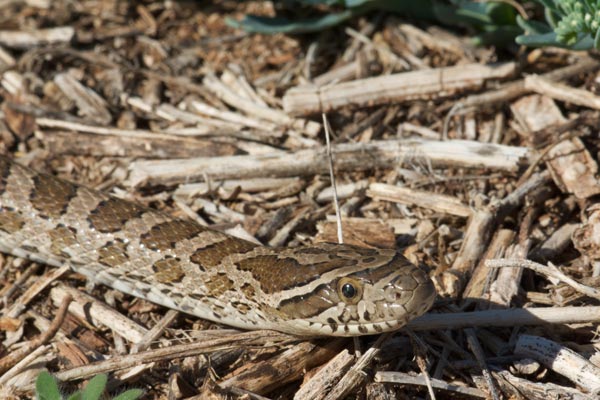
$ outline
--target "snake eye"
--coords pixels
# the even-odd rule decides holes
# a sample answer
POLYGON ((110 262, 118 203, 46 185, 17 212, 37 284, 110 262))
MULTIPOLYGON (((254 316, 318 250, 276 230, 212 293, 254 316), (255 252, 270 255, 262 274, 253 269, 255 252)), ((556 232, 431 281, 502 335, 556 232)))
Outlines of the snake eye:
POLYGON ((340 280, 338 284, 338 293, 341 299, 345 302, 349 304, 354 304, 358 303, 361 299, 362 295, 362 286, 360 282, 354 279, 345 277, 340 280))
POLYGON ((346 283, 341 289, 342 294, 347 298, 352 299, 356 294, 356 288, 350 283, 346 283))

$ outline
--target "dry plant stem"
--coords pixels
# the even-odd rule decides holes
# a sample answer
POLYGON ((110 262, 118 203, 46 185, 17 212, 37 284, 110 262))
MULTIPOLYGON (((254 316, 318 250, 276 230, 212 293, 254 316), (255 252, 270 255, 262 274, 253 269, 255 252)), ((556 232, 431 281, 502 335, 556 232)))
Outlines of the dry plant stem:
POLYGON ((331 187, 333 191, 333 197, 336 215, 337 223, 337 230, 338 244, 344 244, 342 225, 339 202, 338 199, 336 182, 334 172, 333 160, 333 156, 331 148, 330 135, 331 127, 325 113, 322 114, 323 123, 325 128, 325 132, 327 152, 329 164, 329 171, 331 183, 331 187))
POLYGON ((131 353, 137 353, 141 351, 145 350, 156 340, 161 337, 164 332, 170 325, 178 316, 180 312, 173 310, 168 310, 166 314, 161 318, 159 322, 152 327, 141 340, 132 347, 131 353))
POLYGON ((525 88, 541 95, 544 95, 556 100, 559 100, 590 108, 598 110, 600 107, 600 98, 587 90, 573 88, 569 86, 551 81, 537 75, 530 75, 525 78, 525 88))
POLYGON ((350 367, 356 358, 349 353, 347 349, 344 349, 328 362, 314 375, 305 383, 301 387, 294 395, 294 400, 322 400, 330 390, 332 385, 339 380, 350 367))
POLYGON ((560 399, 579 400, 596 400, 596 397, 589 396, 574 388, 565 386, 561 386, 548 382, 539 383, 530 381, 529 380, 517 377, 507 371, 492 372, 500 384, 503 379, 508 383, 502 386, 509 393, 514 392, 515 398, 534 400, 560 399))
MULTIPOLYGON (((231 143, 232 139, 227 137, 200 139, 196 137, 189 137, 173 135, 169 138, 160 138, 154 137, 140 140, 139 138, 123 136, 107 135, 98 135, 69 131, 54 131, 38 134, 39 138, 44 142, 46 148, 50 154, 73 155, 81 156, 85 155, 109 157, 147 157, 149 153, 158 158, 184 158, 204 156, 220 156, 236 154, 241 146, 231 143)), ((239 143, 245 143, 244 138, 240 137, 239 143)), ((211 131, 214 135, 218 135, 222 132, 211 131)))
POLYGON ((155 132, 147 130, 130 130, 91 125, 68 121, 46 118, 37 118, 36 122, 38 126, 46 128, 60 129, 70 131, 74 131, 99 135, 111 135, 150 140, 157 139, 172 139, 178 136, 175 132, 166 133, 155 132))
POLYGON ((516 63, 505 63, 492 66, 475 64, 407 72, 384 76, 356 80, 322 87, 302 86, 290 89, 283 97, 283 106, 285 111, 293 115, 307 115, 322 112, 327 112, 347 106, 357 106, 362 107, 391 102, 438 98, 454 94, 459 91, 475 89, 484 84, 486 80, 504 78, 513 74, 516 67, 516 63))
POLYGON ((485 355, 483 350, 477 338, 475 331, 471 328, 467 328, 465 331, 468 343, 471 350, 477 361, 486 383, 488 387, 488 390, 493 400, 499 400, 500 396, 492 378, 488 367, 485 361, 485 355))
POLYGON ((54 78, 54 82, 63 93, 66 96, 74 102, 78 108, 79 114, 95 123, 102 125, 106 125, 111 122, 112 117, 108 109, 108 105, 105 100, 92 90, 81 83, 68 73, 59 73, 54 78))
MULTIPOLYGON (((227 388, 228 391, 237 396, 241 399, 245 399, 248 398, 252 400, 271 400, 268 398, 251 392, 240 388, 234 387, 230 387, 232 388, 227 388)), ((202 395, 196 398, 195 396, 186 400, 203 400, 206 398, 202 395)), ((230 398, 226 397, 222 400, 227 400, 230 398)))
POLYGON ((30 364, 37 360, 39 362, 38 358, 43 355, 51 353, 52 345, 42 345, 28 354, 12 367, 0 376, 0 385, 4 385, 8 382, 13 378, 17 376, 26 369, 30 368, 30 364))
MULTIPOLYGON (((490 292, 489 300, 493 307, 500 308, 509 307, 513 299, 518 293, 523 271, 521 268, 506 268, 498 270, 497 277, 490 287, 489 294, 490 292)), ((526 212, 520 224, 518 238, 518 244, 511 247, 505 257, 512 257, 520 259, 525 259, 529 251, 531 244, 530 233, 532 225, 538 214, 538 204, 533 204, 534 202, 530 201, 526 212)))
POLYGON ((66 265, 59 268, 52 269, 41 278, 37 280, 33 285, 29 286, 19 299, 15 301, 6 314, 8 316, 13 318, 21 314, 21 313, 32 299, 54 281, 64 274, 66 272, 70 270, 70 266, 66 265))
POLYGON ((471 312, 435 314, 430 313, 409 322, 406 327, 414 331, 421 330, 452 329, 461 329, 467 327, 508 327, 522 325, 571 324, 582 323, 598 323, 600 319, 600 306, 586 306, 582 307, 552 307, 528 308, 501 310, 491 310, 471 312))
POLYGON ((566 223, 555 231, 551 236, 536 249, 534 251, 530 258, 540 261, 550 260, 561 254, 573 243, 572 240, 573 233, 581 226, 577 223, 566 223))
POLYGON ((600 290, 582 284, 578 282, 561 272, 558 268, 551 264, 547 266, 528 260, 502 259, 486 260, 486 266, 493 268, 511 267, 512 268, 527 268, 547 278, 560 280, 570 286, 577 291, 587 296, 600 300, 600 290))
POLYGON ((74 301, 70 307, 70 311, 79 318, 89 322, 96 326, 101 324, 110 328, 124 338, 133 343, 140 343, 149 330, 129 319, 104 303, 92 297, 73 288, 61 285, 53 288, 50 293, 51 298, 57 303, 62 303, 64 296, 70 296, 74 301))
POLYGON ((55 375, 57 379, 64 381, 87 378, 100 373, 107 373, 132 367, 145 363, 161 361, 166 361, 177 358, 181 358, 214 352, 242 346, 258 346, 263 347, 278 346, 299 340, 297 338, 271 331, 255 331, 236 334, 231 334, 215 339, 204 340, 196 343, 189 343, 151 350, 129 355, 117 356, 111 359, 59 372, 55 375))
POLYGON ((443 282, 445 289, 449 294, 456 295, 461 292, 468 274, 470 274, 475 265, 487 248, 489 241, 495 225, 501 221, 510 211, 517 207, 523 202, 525 197, 529 192, 546 183, 549 179, 549 173, 545 171, 533 176, 505 198, 499 202, 490 206, 487 210, 475 212, 469 220, 467 229, 464 240, 451 269, 442 275, 443 282))
POLYGON ((242 367, 240 372, 235 371, 231 377, 219 383, 222 388, 234 387, 239 387, 260 394, 267 393, 290 382, 294 381, 302 377, 306 370, 321 365, 333 357, 340 349, 344 340, 335 340, 323 345, 317 345, 311 342, 301 342, 269 360, 262 361, 248 367, 242 367))
POLYGON ((40 264, 36 263, 31 263, 31 264, 27 261, 21 260, 26 264, 22 264, 18 266, 26 269, 24 271, 18 278, 11 286, 6 286, 1 294, 3 298, 2 300, 4 304, 7 304, 9 298, 40 268, 40 264))
POLYGON ((541 337, 529 335, 521 335, 518 340, 515 347, 515 353, 538 361, 547 367, 570 380, 586 391, 597 395, 600 391, 600 368, 570 349, 550 340, 541 337))
MULTIPOLYGON (((413 376, 405 373, 388 371, 380 371, 376 373, 374 378, 375 382, 381 382, 408 385, 426 386, 427 383, 424 377, 420 376, 413 376)), ((442 380, 431 378, 431 383, 434 388, 456 393, 476 398, 487 399, 488 395, 480 389, 472 388, 456 385, 449 384, 442 380)))
POLYGON ((485 265, 485 260, 501 257, 514 238, 515 234, 513 230, 507 229, 499 229, 496 233, 481 260, 473 272, 469 281, 463 293, 463 299, 467 301, 481 299, 489 288, 490 281, 490 275, 493 271, 485 265))
POLYGON ((33 339, 30 343, 11 353, 0 360, 0 374, 4 374, 8 370, 37 348, 46 344, 51 340, 58 331, 63 322, 68 310, 69 305, 72 300, 71 296, 66 296, 63 300, 51 325, 48 330, 40 334, 37 338, 33 339))
POLYGON ((416 362, 420 369, 421 373, 425 380, 430 400, 436 400, 435 393, 431 381, 431 376, 427 370, 425 350, 427 346, 415 333, 408 329, 406 331, 410 339, 413 349, 415 356, 416 362))
POLYGON ((392 185, 380 183, 371 183, 366 193, 367 196, 372 198, 396 202, 409 205, 416 205, 423 208, 427 208, 442 213, 464 217, 469 217, 472 213, 472 209, 464 204, 455 197, 428 192, 392 185))
MULTIPOLYGON (((528 148, 488 144, 471 141, 458 140, 454 141, 397 140, 365 142, 333 145, 332 150, 336 155, 336 168, 338 172, 363 170, 405 163, 425 163, 434 167, 486 168, 504 171, 517 171, 521 162, 527 162, 531 155, 528 148)), ((303 176, 328 172, 327 152, 322 149, 307 149, 292 153, 278 152, 273 154, 232 156, 166 160, 138 161, 131 164, 129 178, 126 183, 132 186, 163 184, 168 185, 193 181, 204 181, 206 176, 215 179, 243 179, 263 177, 280 177, 303 176)))
MULTIPOLYGON (((517 81, 508 83, 494 91, 488 91, 482 94, 472 95, 461 102, 461 111, 467 111, 473 107, 483 107, 487 105, 506 102, 526 94, 528 91, 525 86, 525 80, 522 79, 517 81)), ((600 67, 600 62, 588 57, 579 60, 573 64, 541 75, 542 78, 552 81, 564 80, 572 76, 596 69, 600 67)))

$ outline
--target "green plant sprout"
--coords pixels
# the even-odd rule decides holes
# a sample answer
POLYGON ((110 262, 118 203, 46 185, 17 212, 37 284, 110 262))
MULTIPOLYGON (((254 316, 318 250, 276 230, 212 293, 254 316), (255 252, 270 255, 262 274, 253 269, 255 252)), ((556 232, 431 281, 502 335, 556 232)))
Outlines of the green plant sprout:
MULTIPOLYGON (((67 397, 63 396, 60 391, 56 380, 48 371, 42 371, 37 377, 35 386, 36 390, 36 400, 99 400, 105 391, 107 382, 107 374, 100 374, 91 379, 83 389, 75 392, 67 397)), ((114 397, 113 400, 134 400, 139 398, 144 392, 140 389, 130 389, 114 397)))

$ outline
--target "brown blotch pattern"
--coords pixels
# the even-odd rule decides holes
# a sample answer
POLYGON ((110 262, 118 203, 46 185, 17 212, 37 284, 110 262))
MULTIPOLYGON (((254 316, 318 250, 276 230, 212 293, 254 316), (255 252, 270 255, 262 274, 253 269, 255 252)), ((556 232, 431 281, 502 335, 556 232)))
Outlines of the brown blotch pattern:
POLYGON ((11 164, 9 160, 4 157, 0 157, 0 195, 4 193, 6 189, 6 187, 7 181, 6 183, 7 178, 10 174, 11 168, 11 164))
POLYGON ((254 299, 256 292, 254 288, 251 284, 247 283, 244 283, 240 288, 242 292, 248 300, 254 299))
POLYGON ((181 280, 185 277, 185 273, 181 265, 181 260, 178 258, 169 256, 157 261, 153 264, 152 268, 155 273, 154 276, 158 282, 169 284, 181 282, 181 280))
POLYGON ((363 270, 349 276, 354 277, 366 279, 368 277, 369 282, 375 282, 383 279, 390 275, 398 272, 398 270, 410 264, 401 254, 397 253, 391 261, 385 265, 373 268, 363 270))
POLYGON ((123 241, 119 240, 109 241, 102 247, 98 251, 99 259, 98 261, 103 264, 110 267, 115 267, 126 263, 129 259, 126 248, 127 246, 123 241))
POLYGON ((207 288, 212 296, 217 297, 230 290, 233 289, 233 282, 227 275, 223 273, 219 273, 209 278, 205 283, 207 288))
POLYGON ((141 236, 141 243, 150 249, 155 250, 162 250, 173 249, 179 241, 192 238, 207 229, 194 222, 183 220, 172 220, 155 225, 147 232, 141 236))
POLYGON ((30 196, 30 200, 33 207, 40 212, 43 217, 58 218, 65 212, 71 199, 76 195, 77 189, 75 185, 46 174, 38 174, 33 179, 34 187, 30 196))
POLYGON ((235 302, 233 302, 232 305, 234 307, 242 314, 244 315, 248 313, 251 309, 251 307, 245 303, 235 302))
POLYGON ((53 254, 69 258, 68 253, 64 252, 64 249, 71 246, 77 244, 76 231, 74 228, 71 228, 61 224, 54 229, 47 232, 51 240, 50 250, 53 254))
POLYGON ((207 268, 218 266, 225 257, 232 254, 241 254, 246 253, 257 247, 257 245, 253 243, 244 240, 231 237, 228 237, 222 241, 221 241, 197 250, 190 258, 191 261, 203 267, 209 267, 207 268))
POLYGON ((103 233, 107 233, 116 232, 122 229, 126 222, 132 219, 140 217, 146 210, 146 209, 133 203, 114 198, 112 198, 101 201, 95 209, 91 211, 88 221, 90 222, 91 227, 103 233))
POLYGON ((20 213, 8 208, 0 207, 0 230, 1 230, 10 234, 17 232, 25 225, 25 221, 20 213))
POLYGON ((276 255, 266 255, 264 256, 257 256, 239 261, 237 265, 242 271, 249 271, 258 282, 260 282, 262 290, 266 293, 270 294, 291 288, 301 286, 307 284, 320 277, 324 273, 345 266, 350 266, 355 265, 357 261, 339 258, 333 260, 307 265, 301 265, 293 258, 280 258, 276 255))
POLYGON ((333 302, 326 300, 329 297, 321 293, 324 289, 323 287, 319 287, 315 291, 308 295, 297 296, 283 301, 279 304, 278 309, 286 315, 295 317, 296 318, 307 318, 316 316, 333 306, 333 302))

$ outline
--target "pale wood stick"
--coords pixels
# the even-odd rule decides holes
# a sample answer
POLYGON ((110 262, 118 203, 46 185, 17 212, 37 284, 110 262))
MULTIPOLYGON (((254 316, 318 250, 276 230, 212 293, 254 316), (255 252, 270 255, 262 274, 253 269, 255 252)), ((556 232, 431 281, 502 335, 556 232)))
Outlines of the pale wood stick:
MULTIPOLYGON (((18 389, 20 385, 15 384, 18 380, 19 377, 23 375, 23 371, 31 370, 31 364, 34 362, 39 365, 44 365, 56 356, 52 352, 52 344, 47 344, 39 347, 32 351, 10 369, 0 376, 0 385, 12 386, 16 389, 18 389)), ((31 382, 30 378, 27 382, 31 382)))
POLYGON ((484 261, 493 258, 501 257, 513 240, 515 235, 514 231, 507 229, 502 229, 497 231, 481 260, 475 268, 463 293, 463 297, 466 301, 482 299, 491 282, 490 275, 493 271, 485 265, 484 261))
POLYGON ((521 335, 517 341, 515 348, 515 353, 527 357, 531 358, 540 362, 557 373, 567 378, 586 391, 598 395, 600 392, 600 368, 572 350, 553 341, 538 336, 528 335, 521 335))
MULTIPOLYGON (((78 379, 84 379, 102 373, 107 373, 132 367, 145 363, 160 361, 166 361, 177 358, 181 358, 218 351, 234 347, 255 346, 267 347, 278 346, 297 341, 298 338, 272 331, 255 331, 235 334, 235 331, 229 331, 229 335, 220 331, 220 337, 211 339, 205 339, 195 343, 188 343, 121 356, 116 356, 108 360, 96 362, 91 364, 61 371, 54 375, 58 380, 67 381, 78 379)), ((32 390, 33 382, 30 386, 23 388, 23 390, 32 390)))
POLYGON ((528 193, 544 184, 550 179, 547 171, 532 176, 510 194, 500 201, 489 206, 486 210, 474 212, 469 220, 465 237, 458 254, 454 261, 450 270, 443 273, 440 279, 444 290, 447 294, 455 296, 460 293, 466 281, 467 275, 471 273, 477 260, 479 260, 486 249, 494 229, 495 224, 502 220, 508 213, 520 205, 524 201, 525 197, 528 193))
POLYGON ((294 400, 320 400, 324 398, 329 391, 332 385, 337 382, 350 367, 355 360, 354 356, 350 354, 348 350, 344 349, 328 362, 315 374, 306 382, 300 388, 294 395, 294 400))
POLYGON ((356 386, 363 382, 366 377, 364 370, 373 360, 379 353, 383 342, 387 340, 391 335, 391 333, 383 333, 377 340, 356 362, 325 397, 325 400, 333 400, 345 398, 356 386))
POLYGON ((597 323, 600 319, 600 306, 587 306, 583 307, 566 307, 510 309, 504 310, 491 310, 471 312, 434 314, 430 313, 410 321, 406 326, 412 330, 460 329, 467 327, 508 327, 522 325, 571 324, 582 323, 597 323))
MULTIPOLYGON (((336 170, 341 171, 362 170, 395 165, 400 161, 407 163, 425 162, 434 166, 476 168, 488 168, 496 170, 516 171, 520 164, 531 157, 531 152, 528 148, 489 144, 461 140, 441 142, 437 141, 417 140, 402 141, 390 140, 365 143, 349 143, 334 145, 332 149, 336 159, 336 170)), ((242 179, 262 177, 285 177, 327 173, 328 163, 325 148, 300 150, 294 153, 280 153, 251 156, 246 155, 236 156, 185 159, 137 161, 131 164, 129 178, 126 183, 131 186, 138 186, 146 184, 173 184, 194 181, 203 181, 207 176, 213 179, 242 179)))
MULTIPOLYGON (((378 371, 374 378, 375 382, 382 382, 406 385, 426 386, 427 384, 426 379, 421 376, 413 376, 406 373, 391 371, 378 371)), ((476 388, 472 388, 456 385, 449 384, 442 380, 433 378, 430 378, 431 384, 434 388, 466 395, 472 397, 484 399, 488 398, 487 394, 481 390, 476 388)))
POLYGON ((109 111, 107 102, 94 91, 81 83, 68 73, 60 73, 54 77, 54 82, 65 95, 76 104, 80 114, 90 120, 101 125, 106 125, 111 122, 112 117, 109 111))
POLYGON ((600 109, 600 97, 595 95, 587 90, 579 89, 563 84, 551 81, 538 75, 530 75, 525 78, 525 88, 541 95, 549 96, 553 99, 567 102, 597 110, 600 109))
POLYGON ((63 43, 67 43, 71 41, 75 33, 75 29, 69 25, 64 27, 59 27, 26 31, 21 30, 13 31, 4 30, 0 32, 0 44, 10 48, 21 49, 27 49, 43 45, 63 43))
POLYGON ((59 268, 52 269, 42 277, 36 280, 34 284, 28 287, 26 291, 17 299, 6 313, 6 316, 13 317, 19 316, 26 306, 33 298, 66 272, 70 270, 70 268, 67 264, 59 268))
POLYGON ((39 347, 48 343, 58 331, 63 322, 68 310, 70 302, 73 301, 71 297, 67 295, 63 299, 57 312, 57 313, 48 330, 42 333, 26 345, 0 359, 0 376, 15 365, 29 354, 39 347))
POLYGON ((302 86, 293 88, 287 91, 283 98, 283 106, 285 111, 293 115, 306 115, 321 112, 328 112, 346 106, 371 106, 382 103, 407 101, 417 99, 427 99, 444 97, 454 94, 459 91, 478 88, 487 80, 507 77, 513 74, 516 68, 516 63, 503 63, 505 64, 489 65, 473 64, 409 72, 350 81, 324 87, 302 86))
MULTIPOLYGON (((481 94, 472 95, 460 102, 461 106, 459 112, 467 112, 474 107, 481 107, 493 104, 507 102, 512 99, 522 96, 528 92, 525 86, 524 78, 504 85, 494 91, 487 91, 481 94)), ((572 76, 584 73, 588 71, 596 69, 600 67, 600 62, 589 57, 586 57, 575 62, 571 65, 540 75, 545 79, 553 81, 566 79, 572 76)))
POLYGON ((495 259, 491 260, 486 260, 485 264, 489 267, 494 268, 510 267, 515 268, 527 268, 547 278, 553 278, 563 282, 570 286, 577 291, 587 296, 600 300, 600 290, 592 287, 581 284, 563 273, 555 266, 551 264, 546 266, 529 260, 501 259, 495 259))
POLYGON ((518 377, 507 371, 497 371, 492 374, 497 378, 503 378, 496 380, 501 384, 506 380, 507 384, 502 385, 506 392, 507 397, 512 393, 515 398, 532 399, 558 399, 581 400, 593 400, 591 397, 574 388, 558 385, 551 382, 533 382, 527 379, 518 377))
POLYGON ((50 293, 51 298, 57 303, 61 303, 66 296, 70 296, 74 301, 70 307, 70 311, 79 318, 83 320, 87 320, 97 326, 101 324, 110 328, 129 341, 135 343, 139 343, 145 336, 148 330, 140 325, 119 313, 99 300, 92 297, 73 288, 60 285, 52 289, 50 293))
POLYGON ((409 188, 380 183, 371 183, 365 193, 368 197, 410 205, 414 205, 446 214, 454 215, 462 217, 469 217, 472 213, 472 209, 464 204, 458 199, 451 196, 422 191, 416 190, 409 188))
POLYGON ((220 386, 225 388, 232 387, 240 387, 247 390, 261 394, 267 393, 289 382, 299 379, 303 374, 305 370, 318 366, 332 358, 339 350, 344 341, 339 339, 330 342, 324 345, 320 345, 310 342, 302 342, 267 360, 257 362, 251 365, 245 365, 239 369, 242 371, 233 371, 232 376, 219 383, 220 386))

